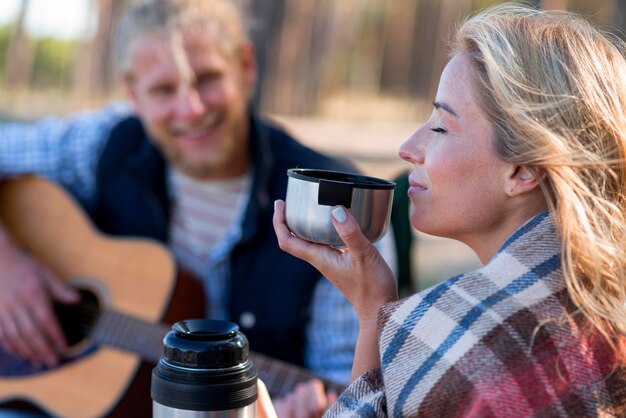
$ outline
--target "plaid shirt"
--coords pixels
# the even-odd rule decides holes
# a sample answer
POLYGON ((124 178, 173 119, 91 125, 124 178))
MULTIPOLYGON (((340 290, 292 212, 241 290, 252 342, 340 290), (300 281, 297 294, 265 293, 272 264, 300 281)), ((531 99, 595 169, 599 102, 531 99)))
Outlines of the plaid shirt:
POLYGON ((626 416, 626 375, 623 367, 614 368, 615 359, 612 351, 602 339, 580 332, 585 323, 581 315, 574 315, 576 309, 566 292, 560 261, 560 245, 551 216, 545 212, 532 219, 513 234, 489 263, 479 270, 453 278, 403 301, 384 306, 380 313, 380 338, 381 368, 370 370, 358 379, 345 391, 325 417, 383 417, 387 416, 454 417, 567 417, 626 416))
MULTIPOLYGON (((120 121, 130 115, 131 108, 125 103, 118 102, 96 111, 85 111, 65 117, 48 117, 33 123, 12 123, 0 124, 0 178, 31 173, 35 173, 63 185, 87 208, 91 207, 96 197, 96 168, 100 154, 109 137, 111 129, 120 121)), ((319 375, 340 383, 348 383, 356 339, 358 335, 358 320, 349 302, 332 284, 320 277, 311 302, 312 311, 306 334, 305 365, 319 375)), ((214 250, 206 267, 204 277, 207 292, 208 306, 222 306, 221 312, 211 312, 214 316, 223 318, 227 309, 222 301, 229 300, 225 294, 228 290, 229 262, 230 252, 240 233, 237 225, 214 250)))

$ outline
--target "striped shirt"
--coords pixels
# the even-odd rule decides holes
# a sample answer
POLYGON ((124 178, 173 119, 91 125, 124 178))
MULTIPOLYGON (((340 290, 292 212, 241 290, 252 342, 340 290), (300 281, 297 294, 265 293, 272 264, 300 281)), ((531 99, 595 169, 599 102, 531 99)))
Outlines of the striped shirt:
MULTIPOLYGON (((170 247, 177 260, 197 277, 203 277, 209 266, 212 254, 224 253, 218 249, 230 242, 234 242, 239 235, 239 224, 249 195, 251 179, 250 173, 236 178, 218 181, 201 181, 191 178, 176 170, 170 170, 170 187, 173 203, 170 230, 170 247)), ((226 280, 205 280, 205 290, 210 301, 207 305, 209 318, 226 320, 228 316, 226 302, 229 291, 226 280)))

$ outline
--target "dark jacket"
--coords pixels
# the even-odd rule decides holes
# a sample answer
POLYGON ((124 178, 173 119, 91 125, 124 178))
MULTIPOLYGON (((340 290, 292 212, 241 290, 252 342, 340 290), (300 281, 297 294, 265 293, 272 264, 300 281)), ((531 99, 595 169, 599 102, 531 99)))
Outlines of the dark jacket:
MULTIPOLYGON (((307 263, 286 253, 279 248, 272 224, 273 200, 285 198, 287 182, 286 169, 298 167, 339 170, 355 172, 355 168, 348 162, 322 155, 300 144, 283 131, 253 116, 251 120, 250 150, 254 164, 252 195, 244 215, 241 240, 234 246, 231 256, 231 265, 229 313, 231 321, 238 323, 241 316, 252 314, 256 320, 254 326, 241 329, 249 340, 252 350, 298 364, 303 364, 303 350, 305 342, 305 332, 313 290, 321 274, 307 263)), ((166 178, 166 163, 147 137, 140 122, 134 118, 128 118, 116 126, 99 162, 97 177, 98 200, 93 219, 102 231, 116 235, 149 237, 167 243, 170 211, 166 178)))

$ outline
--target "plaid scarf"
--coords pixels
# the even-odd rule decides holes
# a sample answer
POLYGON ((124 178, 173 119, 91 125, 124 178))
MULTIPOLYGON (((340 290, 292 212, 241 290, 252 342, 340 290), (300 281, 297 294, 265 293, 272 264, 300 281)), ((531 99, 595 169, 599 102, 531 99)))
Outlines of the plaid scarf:
POLYGON ((560 245, 552 218, 547 212, 531 219, 511 236, 488 264, 478 270, 452 278, 405 300, 383 306, 379 316, 381 368, 370 370, 350 385, 324 417, 384 417, 388 416, 453 417, 626 417, 626 370, 616 366, 614 354, 606 342, 592 333, 566 293, 561 266, 560 245))

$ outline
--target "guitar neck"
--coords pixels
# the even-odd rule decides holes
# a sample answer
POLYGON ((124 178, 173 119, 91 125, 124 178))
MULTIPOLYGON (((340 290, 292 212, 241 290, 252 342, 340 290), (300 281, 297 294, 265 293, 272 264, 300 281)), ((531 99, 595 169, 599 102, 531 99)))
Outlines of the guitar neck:
POLYGON ((123 314, 119 312, 109 310, 102 313, 91 334, 92 339, 98 344, 112 346, 123 350, 129 352, 137 354, 144 360, 154 364, 158 362, 162 352, 162 338, 169 332, 170 328, 162 324, 152 324, 135 317, 123 314))
MULTIPOLYGON (((119 348, 123 350, 137 354, 146 361, 156 364, 161 356, 162 352, 162 339, 171 328, 161 324, 152 324, 137 318, 126 315, 113 311, 104 311, 94 328, 91 335, 95 342, 119 348)), ((283 396, 292 390, 296 384, 316 378, 322 380, 327 390, 339 393, 346 387, 331 381, 320 378, 307 369, 251 351, 250 357, 261 378, 266 385, 271 396, 283 396)))
POLYGON ((322 378, 304 368, 257 353, 251 352, 250 357, 253 363, 259 372, 259 376, 267 386, 271 396, 283 396, 292 391, 297 384, 308 381, 312 379, 318 379, 322 381, 327 392, 330 391, 339 394, 345 389, 345 385, 339 384, 330 380, 322 378))

